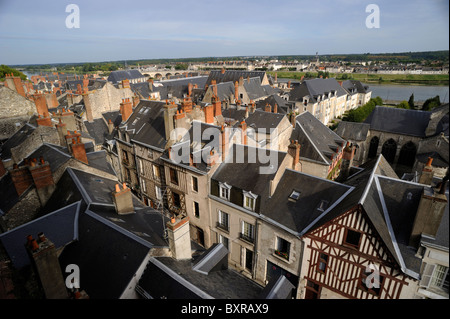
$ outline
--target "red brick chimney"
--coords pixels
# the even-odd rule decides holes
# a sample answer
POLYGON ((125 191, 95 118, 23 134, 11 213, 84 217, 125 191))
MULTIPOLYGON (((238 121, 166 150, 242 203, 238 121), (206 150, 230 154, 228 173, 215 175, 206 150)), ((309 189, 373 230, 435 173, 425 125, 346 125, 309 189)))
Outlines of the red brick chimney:
POLYGON ((30 162, 29 170, 32 176, 34 184, 36 188, 41 205, 44 206, 52 194, 55 188, 55 185, 49 163, 44 160, 41 156, 38 162, 32 161, 30 162))
POLYGON ((217 96, 216 95, 212 97, 212 103, 214 110, 214 116, 218 117, 216 116, 222 115, 221 111, 222 110, 221 103, 221 102, 217 96))
POLYGON ((288 85, 287 83, 289 90, 291 87, 291 81, 288 81, 288 85))
POLYGON ((91 123, 92 122, 94 121, 92 109, 92 104, 91 100, 90 95, 89 93, 85 93, 84 95, 83 93, 83 99, 85 107, 86 117, 87 121, 91 123))
POLYGON ((81 84, 77 84, 77 87, 76 94, 82 94, 83 92, 81 84))
POLYGON ((295 113, 292 113, 291 116, 291 123, 294 129, 295 129, 296 125, 296 117, 295 113))
MULTIPOLYGON (((16 163, 15 165, 14 163, 13 168, 10 172, 12 180, 18 196, 21 196, 32 184, 33 186, 33 180, 27 165, 19 167, 16 163)), ((28 162, 28 160, 25 161, 28 162)))
POLYGON ((72 139, 72 143, 71 148, 72 154, 74 158, 87 164, 89 164, 88 161, 86 153, 85 144, 81 142, 80 136, 76 138, 72 139))
POLYGON ((241 143, 244 145, 247 145, 247 134, 246 129, 247 131, 247 125, 245 121, 242 121, 239 125, 239 127, 241 131, 241 135, 242 139, 241 143))
POLYGON ((434 174, 432 164, 433 158, 431 157, 429 157, 427 162, 424 168, 422 169, 422 173, 419 179, 419 183, 429 185, 431 185, 434 174))
POLYGON ((278 106, 276 102, 274 105, 273 113, 278 113, 278 106))
POLYGON ((55 108, 60 105, 58 101, 55 93, 49 92, 50 93, 45 93, 46 102, 47 104, 47 108, 55 108))
POLYGON ((216 80, 212 80, 211 83, 211 85, 213 89, 213 96, 217 96, 217 87, 216 80))
POLYGON ((221 74, 224 74, 226 70, 224 69, 226 68, 222 68, 221 70, 221 74))
POLYGON ((277 73, 275 73, 275 78, 274 80, 277 84, 277 73))
POLYGON ((192 83, 188 83, 188 96, 190 97, 192 94, 193 84, 192 83))
POLYGON ((343 150, 342 160, 340 169, 340 173, 339 180, 345 181, 348 177, 350 172, 351 167, 353 164, 354 155, 355 151, 355 147, 349 142, 347 142, 346 145, 343 150))
POLYGON ((11 73, 12 74, 6 74, 5 77, 5 86, 15 91, 19 94, 24 97, 26 96, 25 93, 23 86, 22 81, 19 76, 15 76, 11 73))
POLYGON ((115 189, 112 193, 113 201, 116 208, 116 212, 121 215, 124 214, 134 213, 134 207, 132 197, 131 189, 128 188, 124 182, 122 190, 119 183, 115 185, 115 189))
POLYGON ((37 113, 42 116, 43 116, 49 112, 48 109, 46 99, 44 95, 42 93, 38 92, 33 95, 33 99, 35 103, 37 113))
POLYGON ((110 135, 112 133, 114 129, 114 125, 111 119, 109 119, 108 122, 107 127, 108 125, 108 131, 110 135))
POLYGON ((256 103, 252 100, 250 100, 250 113, 254 113, 256 109, 256 103))
POLYGON ((43 233, 38 233, 38 241, 28 234, 27 238, 26 249, 34 265, 40 280, 39 281, 45 294, 45 299, 68 299, 69 295, 65 283, 58 257, 57 251, 55 245, 50 240, 45 237, 43 233))
POLYGON ((205 123, 212 124, 214 123, 214 106, 210 104, 204 107, 203 110, 205 114, 205 123))
POLYGON ((239 86, 239 84, 236 80, 235 85, 235 100, 238 101, 239 99, 239 88, 238 90, 239 86))
POLYGON ((53 127, 53 126, 50 115, 49 116, 48 111, 42 118, 41 115, 38 115, 38 118, 36 120, 38 126, 44 126, 53 127))
POLYGON ((122 87, 125 88, 130 88, 130 83, 128 79, 124 79, 126 80, 122 80, 122 87))
POLYGON ((293 170, 298 170, 299 168, 300 158, 299 160, 300 154, 300 145, 297 140, 291 140, 291 142, 289 146, 288 147, 288 155, 289 153, 292 157, 293 158, 292 167, 293 170))
POLYGON ((122 121, 124 122, 128 120, 128 119, 131 115, 133 111, 132 107, 132 103, 129 98, 127 98, 122 100, 122 103, 120 103, 120 113, 122 116, 122 121))
POLYGON ((88 80, 87 75, 84 75, 83 82, 83 88, 88 88, 89 82, 89 78, 88 80))
POLYGON ((265 112, 269 112, 270 114, 271 110, 271 106, 267 101, 265 107, 265 112))
POLYGON ((139 96, 138 95, 134 95, 132 98, 133 108, 137 106, 139 104, 140 100, 139 96))
POLYGON ((61 118, 59 118, 59 123, 55 124, 55 126, 57 130, 60 141, 60 145, 67 148, 66 135, 68 135, 68 132, 66 124, 61 121, 61 118))
POLYGON ((189 113, 192 111, 193 107, 192 101, 190 97, 186 97, 188 98, 184 98, 182 103, 181 104, 182 108, 184 112, 189 113))

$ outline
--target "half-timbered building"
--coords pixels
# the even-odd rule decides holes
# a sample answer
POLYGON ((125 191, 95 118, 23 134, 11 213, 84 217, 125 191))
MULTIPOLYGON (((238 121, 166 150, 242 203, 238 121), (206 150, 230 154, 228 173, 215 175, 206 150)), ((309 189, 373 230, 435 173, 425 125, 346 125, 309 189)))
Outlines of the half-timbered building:
POLYGON ((423 268, 419 247, 421 238, 435 236, 443 215, 447 200, 440 189, 415 183, 399 180, 385 159, 380 155, 377 160, 369 163, 359 172, 350 177, 346 183, 356 188, 344 200, 325 216, 304 236, 305 248, 302 270, 303 277, 301 297, 307 299, 322 298, 381 299, 418 298, 417 291, 423 268))

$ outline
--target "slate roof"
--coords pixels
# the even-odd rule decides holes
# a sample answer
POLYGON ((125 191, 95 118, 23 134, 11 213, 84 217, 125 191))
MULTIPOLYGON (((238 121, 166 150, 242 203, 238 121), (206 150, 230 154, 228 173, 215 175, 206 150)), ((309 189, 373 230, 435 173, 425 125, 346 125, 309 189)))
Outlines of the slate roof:
MULTIPOLYGON (((116 299, 120 297, 132 279, 140 265, 142 264, 149 251, 148 247, 138 242, 123 232, 98 219, 93 213, 87 211, 79 215, 78 222, 78 240, 66 246, 59 257, 61 268, 65 269, 68 264, 76 264, 80 269, 80 287, 86 291, 91 299, 116 299)), ((68 274, 63 272, 64 277, 68 274)))
POLYGON ((11 149, 19 145, 25 141, 34 131, 36 127, 28 123, 24 125, 15 133, 7 140, 0 146, 0 157, 4 160, 11 158, 11 149))
MULTIPOLYGON (((92 121, 93 122, 85 121, 84 124, 89 134, 91 138, 92 137, 97 145, 101 145, 105 143, 106 140, 110 140, 114 138, 115 132, 113 131, 110 135, 105 119, 101 118, 97 118, 92 121)), ((116 117, 114 120, 118 123, 117 119, 121 120, 121 114, 120 117, 116 117)), ((109 118, 113 119, 115 117, 111 116, 111 117, 107 116, 109 121, 109 118)), ((116 126, 119 124, 115 125, 116 126)))
POLYGON ((243 84, 244 88, 246 91, 248 95, 251 100, 255 100, 268 96, 267 92, 262 86, 260 77, 252 77, 248 79, 244 79, 243 84))
POLYGON ((168 257, 158 257, 156 258, 151 258, 144 273, 139 282, 139 291, 143 291, 147 298, 159 299, 163 298, 172 299, 258 299, 263 289, 263 288, 254 282, 238 273, 236 270, 228 269, 210 272, 207 276, 192 269, 192 260, 186 260, 178 261, 168 257))
POLYGON ((80 202, 74 202, 49 214, 20 226, 4 233, 0 234, 0 240, 7 252, 14 266, 18 269, 30 264, 29 256, 25 248, 26 237, 32 234, 33 238, 37 238, 37 234, 41 232, 54 243, 56 248, 61 248, 78 238, 78 230, 76 226, 78 215, 80 211, 80 202))
POLYGON ((245 120, 248 128, 253 128, 256 130, 259 128, 268 130, 267 131, 268 134, 271 128, 275 128, 279 126, 281 122, 285 117, 284 114, 264 112, 264 111, 257 109, 253 113, 249 112, 249 116, 245 120))
POLYGON ((139 70, 133 69, 129 69, 131 70, 122 70, 112 71, 108 77, 107 79, 108 81, 113 83, 114 84, 122 81, 127 79, 129 80, 142 78, 144 77, 139 70))
POLYGON ((271 151, 272 156, 276 156, 277 163, 268 163, 266 159, 262 158, 259 153, 261 149, 257 149, 253 147, 237 144, 233 144, 228 155, 224 162, 220 164, 212 177, 213 180, 220 182, 224 182, 232 186, 241 190, 250 191, 254 194, 260 196, 262 201, 269 197, 269 186, 270 182, 274 177, 279 165, 282 163, 287 154, 283 152, 271 151), (260 174, 260 168, 267 167, 271 164, 275 164, 273 173, 269 174, 260 174), (255 159, 253 163, 250 159, 251 154, 255 154, 255 159), (243 163, 239 162, 240 157, 243 159, 243 163))
POLYGON ((243 79, 247 79, 247 77, 253 78, 254 77, 259 77, 262 83, 264 77, 266 73, 263 71, 254 71, 232 70, 225 70, 225 72, 223 75, 221 70, 211 70, 206 82, 206 85, 211 86, 212 80, 216 80, 217 84, 224 82, 232 82, 234 86, 234 82, 239 81, 240 77, 243 77, 243 79))
POLYGON ((197 84, 198 88, 204 89, 207 78, 206 76, 197 76, 195 77, 186 77, 178 79, 171 80, 155 81, 153 85, 153 91, 160 93, 160 98, 163 100, 168 99, 173 97, 182 98, 188 94, 188 86, 190 82, 193 85, 197 84))
POLYGON ((370 129, 380 131, 399 134, 421 137, 425 137, 425 131, 430 120, 431 112, 426 111, 403 109, 379 106, 377 106, 364 122, 370 124, 370 129))
POLYGON ((300 158, 306 159, 327 165, 331 165, 331 156, 343 148, 346 140, 343 139, 316 118, 310 112, 304 112, 296 117, 296 126, 291 135, 291 140, 297 140, 301 146, 300 151, 300 158))
POLYGON ((347 80, 342 82, 342 87, 350 94, 361 93, 365 94, 365 93, 369 92, 369 86, 364 84, 357 80, 347 80))
POLYGON ((341 121, 338 125, 335 132, 341 137, 346 140, 359 141, 365 141, 367 137, 368 133, 370 129, 370 124, 366 123, 350 122, 345 121, 341 121))
POLYGON ((353 189, 350 186, 319 178, 303 173, 289 169, 286 169, 278 184, 274 193, 263 208, 261 214, 265 216, 288 229, 295 234, 299 236, 303 235, 314 222, 318 218, 324 214, 347 195, 353 189), (300 193, 299 199, 295 200, 289 198, 291 194, 294 190, 300 193), (325 205, 323 211, 320 206, 322 201, 326 201, 325 205))
POLYGON ((165 102, 159 101, 141 100, 134 110, 132 114, 124 124, 118 128, 127 131, 131 139, 149 146, 155 147, 161 150, 164 150, 167 138, 165 135, 164 114, 164 108, 165 102))
POLYGON ((297 87, 293 89, 290 93, 290 100, 298 101, 302 101, 304 96, 309 96, 311 102, 316 102, 318 95, 328 94, 330 92, 336 91, 338 97, 348 94, 346 90, 333 78, 326 79, 316 78, 318 79, 305 80, 297 87))
POLYGON ((288 113, 288 111, 291 107, 293 103, 285 100, 278 95, 276 94, 271 94, 271 95, 264 99, 256 102, 256 108, 259 109, 264 110, 267 103, 272 106, 271 107, 272 112, 273 112, 275 103, 277 104, 277 113, 284 114, 288 113))

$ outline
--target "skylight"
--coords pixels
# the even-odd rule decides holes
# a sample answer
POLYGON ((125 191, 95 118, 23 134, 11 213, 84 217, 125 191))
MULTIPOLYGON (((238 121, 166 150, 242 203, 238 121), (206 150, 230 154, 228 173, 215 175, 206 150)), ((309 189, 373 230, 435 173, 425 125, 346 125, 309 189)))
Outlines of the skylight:
POLYGON ((290 196, 288 197, 291 199, 296 200, 294 201, 298 200, 299 196, 300 196, 300 192, 293 190, 290 196))

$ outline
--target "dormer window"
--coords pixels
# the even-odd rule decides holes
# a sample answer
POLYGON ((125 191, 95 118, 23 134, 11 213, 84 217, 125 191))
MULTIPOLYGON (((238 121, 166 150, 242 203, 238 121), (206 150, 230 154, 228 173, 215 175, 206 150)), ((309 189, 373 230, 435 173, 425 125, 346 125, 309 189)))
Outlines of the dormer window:
POLYGON ((231 186, 225 183, 219 183, 219 197, 221 198, 229 201, 230 199, 230 192, 231 186))
POLYGON ((255 207, 257 195, 253 194, 254 193, 244 191, 244 200, 243 207, 252 211, 256 210, 255 209, 255 207))

